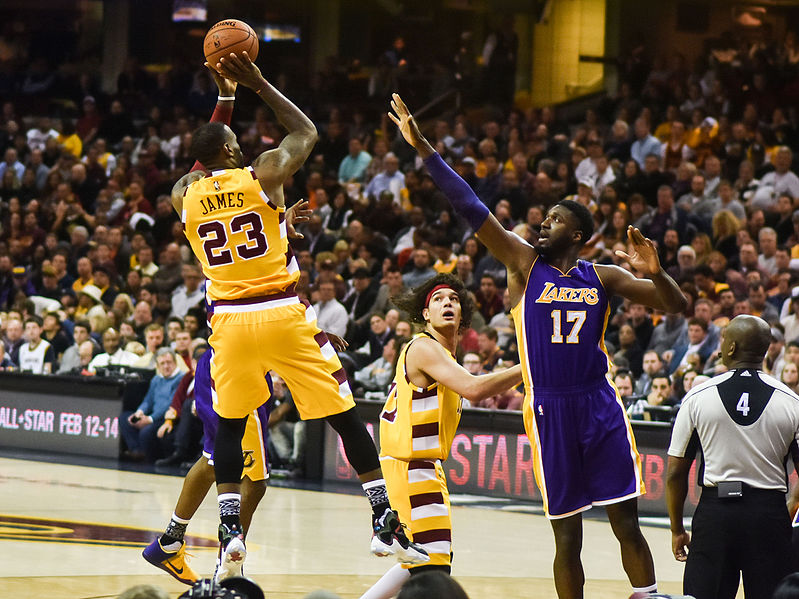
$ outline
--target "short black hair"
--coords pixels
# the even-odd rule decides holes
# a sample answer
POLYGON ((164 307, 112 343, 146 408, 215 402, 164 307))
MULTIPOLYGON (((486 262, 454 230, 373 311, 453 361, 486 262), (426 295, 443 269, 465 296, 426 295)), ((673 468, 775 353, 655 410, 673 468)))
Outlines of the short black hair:
POLYGON ((571 200, 562 200, 555 205, 561 206, 567 209, 574 215, 578 222, 578 229, 582 234, 581 245, 584 245, 592 236, 594 232, 594 220, 592 215, 588 208, 578 202, 571 200))
POLYGON ((192 139, 190 147, 190 155, 204 165, 212 161, 219 153, 222 147, 226 143, 225 136, 225 125, 220 122, 209 122, 196 129, 192 135, 192 139))
POLYGON ((452 288, 458 295, 461 307, 461 320, 459 330, 464 330, 470 326, 474 308, 474 304, 468 291, 460 279, 449 273, 440 273, 429 279, 418 287, 399 296, 391 298, 393 303, 399 310, 407 313, 411 321, 425 326, 426 322, 422 314, 426 304, 427 296, 433 288, 439 285, 445 285, 452 288))

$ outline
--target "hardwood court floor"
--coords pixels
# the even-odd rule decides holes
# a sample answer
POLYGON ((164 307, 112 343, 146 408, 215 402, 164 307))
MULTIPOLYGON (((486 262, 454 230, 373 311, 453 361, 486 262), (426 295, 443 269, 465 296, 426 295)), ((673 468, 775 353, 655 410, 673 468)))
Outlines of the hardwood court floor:
MULTIPOLYGON (((183 479, 175 477, 7 458, 0 457, 0 599, 81 599, 115 597, 130 585, 146 583, 160 585, 174 598, 188 588, 141 559, 141 548, 162 530, 172 512, 183 479)), ((248 541, 247 575, 263 586, 267 598, 295 599, 322 587, 346 599, 356 598, 394 562, 369 555, 369 510, 365 499, 360 496, 271 487, 255 516, 248 541)), ((452 572, 473 599, 542 599, 555 597, 551 574, 553 543, 550 527, 543 516, 492 509, 456 506, 453 510, 455 560, 452 572)), ((585 597, 601 599, 627 598, 631 592, 620 564, 618 546, 606 522, 585 519, 584 560, 587 581, 585 597)), ((646 527, 644 531, 654 555, 661 591, 677 593, 681 588, 682 567, 670 554, 670 535, 667 529, 646 527)), ((214 545, 217 516, 215 501, 209 496, 190 525, 187 533, 214 545)), ((193 549, 192 568, 206 576, 212 571, 216 550, 210 547, 193 549)))

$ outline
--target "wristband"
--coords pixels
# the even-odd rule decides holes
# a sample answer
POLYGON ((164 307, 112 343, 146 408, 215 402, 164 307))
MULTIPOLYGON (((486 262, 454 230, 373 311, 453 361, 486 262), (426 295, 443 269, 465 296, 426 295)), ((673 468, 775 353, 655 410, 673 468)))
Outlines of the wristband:
POLYGON ((233 101, 235 100, 235 96, 218 96, 217 100, 220 101, 233 101))

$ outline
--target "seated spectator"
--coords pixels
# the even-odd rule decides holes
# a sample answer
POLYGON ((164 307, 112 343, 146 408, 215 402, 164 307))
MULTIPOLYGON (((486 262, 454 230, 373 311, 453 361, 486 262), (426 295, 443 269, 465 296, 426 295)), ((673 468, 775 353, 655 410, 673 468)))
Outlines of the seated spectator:
POLYGON ((355 394, 359 392, 358 385, 362 392, 367 394, 369 399, 385 398, 388 387, 394 377, 397 357, 400 349, 409 338, 390 337, 384 344, 381 357, 355 372, 354 377, 357 384, 355 394))
POLYGON ((159 349, 163 347, 164 343, 164 329, 159 323, 151 323, 144 329, 145 349, 145 353, 137 359, 134 365, 135 367, 151 369, 154 370, 156 367, 156 354, 159 349))
POLYGON ((335 284, 332 282, 323 282, 319 284, 319 301, 312 306, 316 314, 318 327, 324 331, 329 331, 340 337, 345 337, 349 320, 346 308, 336 299, 335 284))
POLYGON ((176 316, 180 318, 184 318, 190 309, 198 306, 205 300, 205 292, 202 284, 203 278, 202 271, 197 265, 191 264, 187 264, 182 266, 182 276, 183 284, 179 285, 172 293, 171 300, 171 311, 170 316, 176 316))
POLYGON ((92 358, 95 352, 100 352, 100 347, 91 336, 90 323, 85 320, 79 320, 74 324, 73 331, 73 337, 74 343, 65 350, 60 361, 59 374, 70 372, 81 365, 80 352, 80 347, 82 343, 88 341, 93 345, 92 358))
POLYGON ((6 353, 8 357, 14 365, 19 366, 19 349, 25 341, 23 336, 24 326, 21 320, 14 318, 9 318, 6 324, 5 335, 2 340, 6 349, 6 353))
POLYGON ((619 347, 613 356, 614 361, 622 357, 626 360, 629 368, 635 376, 640 376, 642 372, 643 351, 638 341, 633 328, 630 324, 625 323, 620 327, 618 337, 619 347))
POLYGON ((192 370, 191 366, 192 362, 192 338, 190 333, 184 329, 176 333, 174 347, 173 346, 176 356, 177 369, 183 374, 192 370))
POLYGON ((432 263, 429 250, 422 248, 417 248, 413 250, 412 258, 410 259, 411 267, 402 277, 403 285, 407 288, 413 289, 417 287, 427 280, 433 277, 436 273, 431 265, 432 263))
POLYGON ((59 370, 59 374, 68 374, 86 376, 91 374, 88 369, 89 364, 93 358, 96 352, 96 343, 93 339, 82 342, 78 347, 78 360, 77 364, 68 370, 59 370))
POLYGON ((502 295, 499 290, 495 279, 491 274, 485 273, 480 278, 480 287, 475 293, 476 307, 486 322, 490 321, 495 315, 503 312, 503 306, 502 295))
POLYGON ((679 340, 674 349, 673 355, 669 363, 668 372, 673 373, 679 367, 685 367, 689 365, 689 357, 693 354, 698 355, 700 361, 703 365, 715 350, 717 350, 718 340, 714 341, 708 334, 709 323, 701 318, 693 317, 688 322, 687 334, 685 338, 679 340))
POLYGON ((16 370, 17 368, 15 364, 11 360, 5 351, 5 343, 0 339, 0 371, 16 370))
POLYGON ((635 402, 628 409, 628 413, 633 420, 652 420, 670 422, 672 415, 671 411, 661 413, 661 411, 647 411, 647 407, 653 406, 672 407, 678 403, 676 398, 673 397, 672 392, 671 377, 663 371, 654 375, 652 379, 651 392, 643 399, 635 402))
POLYGON ((613 380, 619 395, 625 403, 631 398, 633 397, 634 391, 633 377, 629 371, 625 370, 617 370, 613 380))
POLYGON ((306 424, 300 418, 289 389, 280 376, 273 372, 271 374, 273 387, 272 396, 274 403, 269 416, 270 447, 276 451, 268 451, 273 468, 278 467, 292 471, 298 474, 301 469, 304 458, 306 439, 306 424))
POLYGON ((161 445, 172 445, 173 449, 172 453, 164 458, 155 461, 155 466, 164 467, 181 465, 185 463, 193 464, 202 450, 203 426, 194 406, 194 373, 196 369, 198 359, 210 348, 204 344, 195 348, 192 353, 191 369, 183 375, 172 399, 170 406, 165 413, 163 423, 156 434, 159 439, 164 439, 161 445))
POLYGON ((96 373, 98 368, 105 368, 111 365, 132 366, 139 360, 139 357, 120 348, 120 335, 114 328, 109 328, 104 331, 102 338, 103 352, 93 358, 88 367, 88 371, 93 374, 96 373))
POLYGON ((61 320, 57 312, 48 312, 43 318, 43 327, 42 338, 50 344, 54 352, 56 361, 60 361, 64 352, 71 344, 70 338, 64 330, 62 326, 61 320))
POLYGON ((749 307, 749 314, 759 317, 771 324, 775 323, 779 321, 779 312, 772 304, 767 301, 768 297, 765 287, 762 282, 754 282, 749 285, 748 303, 749 307))
POLYGON ((504 356, 504 351, 497 345, 498 335, 496 330, 490 327, 483 327, 478 334, 478 341, 479 353, 481 360, 481 367, 484 372, 491 372, 497 364, 504 356))
POLYGON ((792 362, 789 362, 783 368, 780 380, 795 393, 799 393, 799 366, 792 362))
POLYGON ((134 412, 123 411, 120 417, 120 432, 128 449, 120 456, 126 460, 154 462, 158 458, 159 448, 157 437, 158 430, 164 422, 164 417, 183 375, 178 371, 174 352, 169 348, 162 348, 157 355, 157 373, 150 382, 148 390, 142 402, 134 412))
POLYGON ((780 324, 783 326, 785 333, 785 339, 790 342, 791 341, 799 341, 799 284, 791 289, 791 296, 789 306, 789 314, 780 320, 780 324))
POLYGON ((28 343, 23 343, 19 349, 19 371, 37 374, 50 374, 56 371, 57 365, 54 351, 49 343, 42 339, 42 319, 34 315, 28 317, 25 322, 25 339, 28 343))

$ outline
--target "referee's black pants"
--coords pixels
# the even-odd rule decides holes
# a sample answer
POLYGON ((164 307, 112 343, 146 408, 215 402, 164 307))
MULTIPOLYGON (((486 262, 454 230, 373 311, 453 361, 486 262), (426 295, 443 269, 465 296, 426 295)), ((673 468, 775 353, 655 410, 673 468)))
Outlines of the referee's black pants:
POLYGON ((684 574, 684 593, 700 599, 734 599, 742 573, 746 599, 770 599, 779 581, 791 571, 791 526, 784 492, 756 489, 745 487, 741 499, 719 499, 715 488, 704 488, 692 522, 691 542, 684 574))

